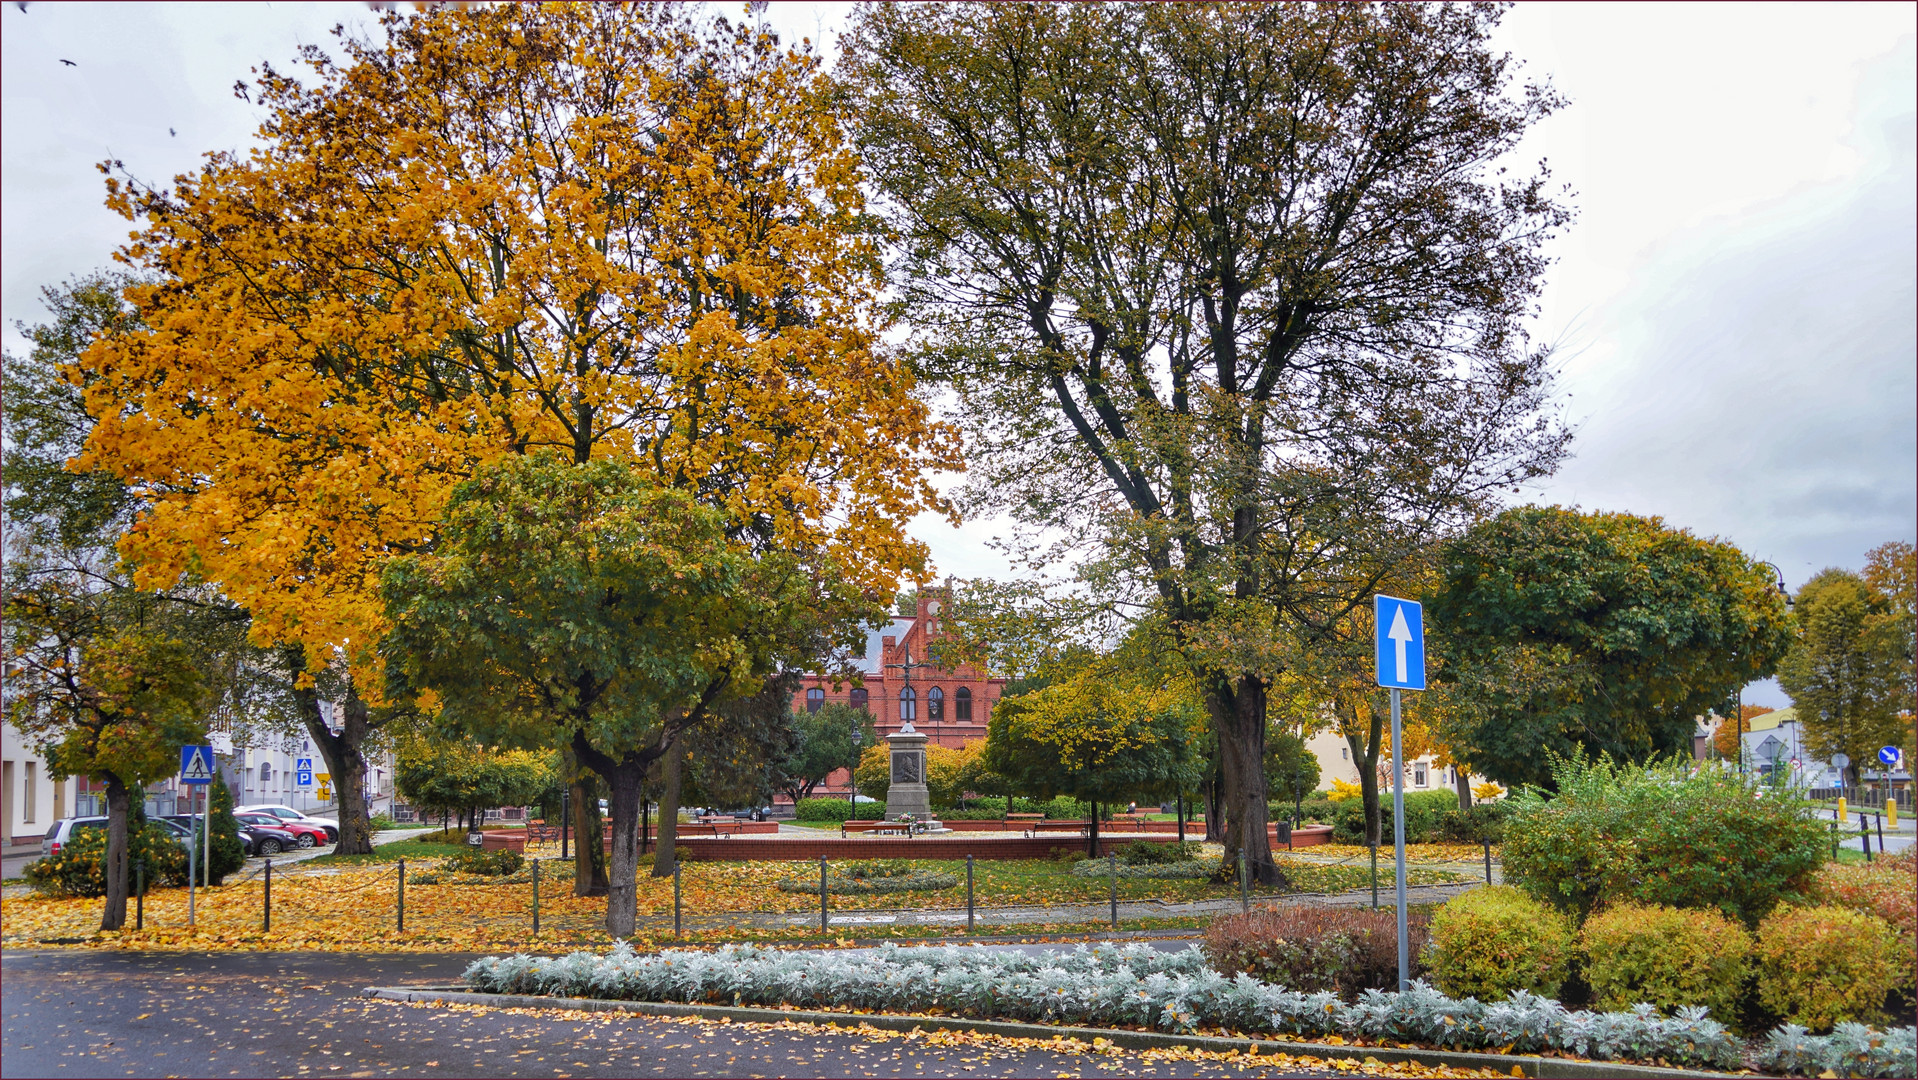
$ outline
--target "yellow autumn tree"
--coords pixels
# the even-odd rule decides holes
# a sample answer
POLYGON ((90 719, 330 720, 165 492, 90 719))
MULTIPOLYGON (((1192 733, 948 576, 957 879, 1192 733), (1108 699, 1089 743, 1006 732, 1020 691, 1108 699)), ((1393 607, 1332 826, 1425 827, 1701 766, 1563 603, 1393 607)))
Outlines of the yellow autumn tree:
POLYGON ((257 150, 215 154, 167 188, 144 185, 107 162, 109 203, 139 227, 120 257, 154 283, 129 290, 143 329, 98 340, 72 372, 98 421, 88 459, 126 478, 153 505, 125 546, 155 580, 192 568, 251 611, 256 639, 283 644, 306 673, 339 664, 348 674, 346 736, 335 738, 313 709, 307 725, 337 777, 351 777, 380 692, 375 653, 386 629, 376 582, 390 557, 431 548, 451 489, 488 461, 550 447, 576 463, 614 459, 723 513, 729 537, 751 550, 807 551, 876 598, 925 568, 926 550, 901 531, 911 515, 942 505, 923 474, 960 465, 954 439, 915 397, 909 372, 881 347, 881 261, 863 221, 860 169, 810 48, 782 48, 769 32, 675 7, 592 5, 457 6, 385 15, 378 38, 341 37, 341 60, 307 47, 299 77, 268 67, 242 92, 266 110, 257 150))

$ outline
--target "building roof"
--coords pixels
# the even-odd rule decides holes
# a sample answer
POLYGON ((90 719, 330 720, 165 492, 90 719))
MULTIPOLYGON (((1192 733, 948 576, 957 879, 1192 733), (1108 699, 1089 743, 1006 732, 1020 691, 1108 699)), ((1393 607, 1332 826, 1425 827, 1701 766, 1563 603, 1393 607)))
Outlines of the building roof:
POLYGON ((1795 709, 1790 706, 1776 711, 1751 718, 1745 724, 1746 732, 1764 731, 1773 729, 1784 723, 1796 722, 1795 709))

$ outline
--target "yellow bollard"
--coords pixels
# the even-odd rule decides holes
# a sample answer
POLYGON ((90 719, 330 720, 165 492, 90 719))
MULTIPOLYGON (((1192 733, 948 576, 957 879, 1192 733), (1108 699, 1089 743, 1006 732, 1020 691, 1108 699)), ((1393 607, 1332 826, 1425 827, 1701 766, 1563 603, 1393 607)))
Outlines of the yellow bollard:
POLYGON ((1887 825, 1895 829, 1898 823, 1897 810, 1897 804, 1894 798, 1887 797, 1885 807, 1885 821, 1887 825))
POLYGON ((1841 795, 1837 801, 1837 819, 1840 824, 1841 828, 1848 825, 1848 807, 1846 798, 1841 795))

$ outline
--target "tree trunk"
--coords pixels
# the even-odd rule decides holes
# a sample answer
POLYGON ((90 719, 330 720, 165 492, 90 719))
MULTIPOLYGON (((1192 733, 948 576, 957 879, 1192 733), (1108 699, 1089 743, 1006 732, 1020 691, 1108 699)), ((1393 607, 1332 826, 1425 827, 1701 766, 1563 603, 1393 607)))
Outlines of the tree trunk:
POLYGON ((574 896, 582 897, 607 896, 609 889, 601 820, 598 809, 598 781, 593 773, 582 771, 577 773, 570 786, 573 849, 575 872, 574 896))
POLYGON ((606 921, 609 933, 616 939, 631 938, 636 931, 639 809, 644 766, 630 756, 615 768, 607 778, 612 821, 612 846, 609 870, 610 883, 606 921))
POLYGON ((1468 768, 1461 764, 1455 764, 1455 788, 1460 810, 1468 810, 1472 805, 1472 795, 1468 768))
POLYGON ((1088 856, 1096 859, 1099 855, 1099 830, 1100 804, 1096 801, 1091 801, 1091 823, 1088 831, 1089 837, 1089 847, 1088 856))
POLYGON ((662 793, 659 808, 659 820, 653 876, 660 878, 671 877, 676 859, 676 828, 681 796, 684 749, 677 746, 667 752, 663 766, 662 793))
POLYGON ((1380 844, 1381 831, 1378 762, 1381 751, 1382 719, 1379 711, 1368 698, 1363 698, 1353 707, 1352 722, 1343 726, 1345 737, 1359 768, 1362 803, 1365 824, 1364 839, 1368 847, 1380 844), (1368 736, 1363 743, 1351 734, 1358 722, 1360 709, 1365 710, 1368 736))
POLYGON ((104 869, 106 899, 100 929, 104 931, 119 931, 125 926, 128 895, 128 867, 130 800, 127 785, 114 772, 102 770, 100 774, 106 785, 108 816, 106 857, 104 869))
MULTIPOLYGON (((334 736, 320 713, 317 688, 310 687, 294 689, 295 705, 304 727, 329 769, 338 804, 339 837, 336 855, 369 855, 373 853, 372 836, 364 791, 366 764, 362 750, 366 737, 379 726, 370 720, 368 708, 349 683, 345 701, 339 705, 340 735, 334 736)), ((306 671, 304 647, 297 644, 282 645, 282 654, 296 679, 306 671)))
POLYGON ((1263 765, 1266 729, 1266 688, 1263 681, 1251 676, 1241 676, 1229 683, 1221 683, 1209 697, 1219 738, 1224 778, 1226 824, 1224 865, 1232 867, 1243 852, 1250 878, 1261 884, 1285 887, 1285 877, 1273 859, 1267 828, 1267 787, 1263 765))
POLYGON ((1221 795, 1222 784, 1221 767, 1215 762, 1212 774, 1205 783, 1203 791, 1205 822, 1204 841, 1209 842, 1224 842, 1224 821, 1225 817, 1221 795))

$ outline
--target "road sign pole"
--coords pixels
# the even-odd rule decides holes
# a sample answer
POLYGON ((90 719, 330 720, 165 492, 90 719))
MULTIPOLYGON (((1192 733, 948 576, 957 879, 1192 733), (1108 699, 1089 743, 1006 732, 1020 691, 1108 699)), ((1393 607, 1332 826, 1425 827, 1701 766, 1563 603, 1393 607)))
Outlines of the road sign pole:
POLYGON ((1393 797, 1396 876, 1398 983, 1400 991, 1409 989, 1408 956, 1407 884, 1405 841, 1404 781, 1405 768, 1401 752, 1401 691, 1395 688, 1390 690, 1390 701, 1392 736, 1392 752, 1395 775, 1393 797))
MULTIPOLYGON (((198 876, 197 871, 199 845, 196 837, 190 834, 188 847, 189 853, 189 899, 188 924, 191 929, 195 923, 195 907, 198 876)), ((188 806, 190 815, 193 808, 193 801, 189 793, 188 806)))

